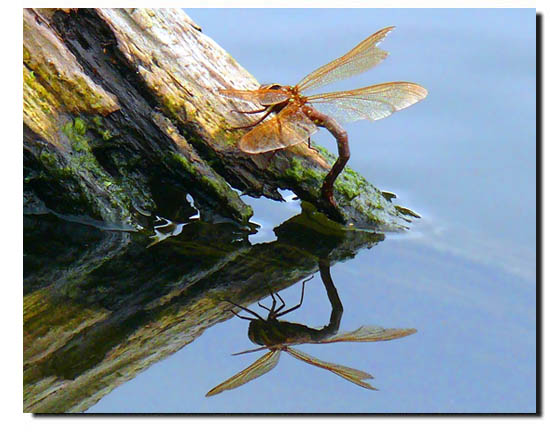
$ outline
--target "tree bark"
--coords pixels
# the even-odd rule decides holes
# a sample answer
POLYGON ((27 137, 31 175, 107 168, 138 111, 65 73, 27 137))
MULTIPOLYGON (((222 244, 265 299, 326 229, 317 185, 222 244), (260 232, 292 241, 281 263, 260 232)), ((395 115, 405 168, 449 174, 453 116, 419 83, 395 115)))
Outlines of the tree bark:
MULTIPOLYGON (((267 155, 249 155, 236 148, 241 131, 230 131, 228 127, 250 123, 247 116, 233 112, 236 103, 219 95, 215 90, 224 88, 255 89, 258 83, 180 10, 134 9, 83 9, 73 10, 25 9, 24 14, 24 193, 26 213, 48 212, 113 228, 140 229, 152 214, 183 221, 198 209, 205 220, 228 218, 245 224, 253 213, 235 189, 255 197, 263 196, 282 201, 279 189, 290 189, 303 200, 319 207, 322 181, 336 158, 323 150, 318 153, 301 144, 267 155)), ((392 205, 391 200, 351 169, 346 168, 335 184, 335 198, 347 223, 356 227, 380 230, 398 230, 406 228, 411 211, 392 205)))

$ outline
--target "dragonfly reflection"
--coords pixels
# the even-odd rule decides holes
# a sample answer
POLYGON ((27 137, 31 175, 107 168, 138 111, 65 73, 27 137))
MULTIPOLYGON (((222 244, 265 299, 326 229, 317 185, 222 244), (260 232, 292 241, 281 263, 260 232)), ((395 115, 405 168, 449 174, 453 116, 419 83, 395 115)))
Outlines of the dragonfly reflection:
POLYGON ((341 365, 323 361, 296 349, 290 346, 302 344, 320 344, 342 342, 368 342, 385 341, 400 338, 415 333, 417 329, 386 329, 378 327, 363 326, 353 331, 338 333, 340 322, 343 312, 343 308, 330 274, 328 262, 321 261, 320 266, 320 271, 332 308, 329 324, 322 328, 316 329, 300 324, 277 319, 299 308, 303 302, 306 281, 312 280, 313 276, 303 281, 300 302, 294 307, 284 310, 286 304, 278 293, 271 294, 272 300, 271 308, 266 307, 259 302, 259 306, 269 311, 265 319, 254 311, 236 304, 232 304, 253 316, 253 318, 234 313, 238 317, 250 321, 248 335, 251 341, 259 345, 259 348, 244 351, 232 355, 237 355, 264 350, 269 351, 248 367, 210 390, 205 396, 211 396, 240 386, 270 371, 277 365, 282 350, 293 357, 312 365, 328 370, 345 379, 362 387, 372 390, 377 389, 365 381, 374 377, 363 371, 341 365))
POLYGON ((425 98, 428 92, 422 86, 408 82, 392 82, 379 84, 349 91, 325 93, 307 97, 302 93, 363 72, 375 66, 387 57, 388 53, 376 47, 394 27, 390 26, 380 30, 363 41, 346 54, 319 68, 305 77, 296 86, 284 86, 277 84, 266 85, 257 90, 247 90, 225 89, 219 90, 220 94, 256 105, 259 109, 237 112, 249 114, 263 114, 257 121, 247 126, 241 126, 233 129, 253 128, 240 139, 238 146, 242 151, 252 154, 262 153, 288 147, 306 141, 321 127, 326 128, 336 139, 338 147, 338 158, 324 180, 321 190, 321 196, 325 203, 327 212, 334 218, 342 220, 333 195, 333 184, 344 168, 350 156, 347 133, 339 124, 363 119, 376 120, 384 118, 425 98), (266 118, 272 113, 277 115, 266 121, 266 118), (313 104, 322 111, 316 109, 308 104, 313 104))

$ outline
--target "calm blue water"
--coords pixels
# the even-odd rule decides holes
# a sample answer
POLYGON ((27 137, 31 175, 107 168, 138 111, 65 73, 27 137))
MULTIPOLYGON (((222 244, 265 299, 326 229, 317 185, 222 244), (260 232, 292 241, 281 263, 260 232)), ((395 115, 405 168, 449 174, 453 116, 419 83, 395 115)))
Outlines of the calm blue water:
MULTIPOLYGON (((536 407, 536 295, 535 109, 536 97, 535 10, 344 10, 194 9, 186 12, 261 83, 293 84, 319 66, 339 56, 378 29, 391 25, 398 26, 381 45, 392 54, 373 70, 329 89, 350 89, 381 82, 400 80, 416 82, 430 90, 427 100, 377 123, 359 122, 347 126, 351 148, 351 166, 380 188, 398 193, 399 202, 424 216, 406 236, 390 236, 372 249, 360 252, 356 258, 333 266, 331 272, 344 307, 341 330, 350 330, 364 324, 418 329, 415 335, 389 342, 366 344, 305 345, 298 348, 319 358, 365 370, 375 376, 372 384, 381 391, 373 392, 355 386, 326 371, 305 364, 285 355, 274 370, 249 384, 208 399, 203 396, 208 390, 253 362, 261 353, 234 357, 229 354, 252 347, 246 335, 247 323, 236 318, 212 327, 186 347, 114 390, 88 412, 534 412, 536 407)), ((318 274, 308 285, 304 306, 287 318, 316 327, 328 323, 330 306, 318 274)), ((274 240, 271 228, 300 210, 296 203, 279 204, 264 200, 249 199, 263 228, 255 242, 274 240)), ((281 293, 288 303, 298 302, 300 289, 298 284, 281 293)), ((313 138, 336 152, 333 139, 323 131, 313 138)))

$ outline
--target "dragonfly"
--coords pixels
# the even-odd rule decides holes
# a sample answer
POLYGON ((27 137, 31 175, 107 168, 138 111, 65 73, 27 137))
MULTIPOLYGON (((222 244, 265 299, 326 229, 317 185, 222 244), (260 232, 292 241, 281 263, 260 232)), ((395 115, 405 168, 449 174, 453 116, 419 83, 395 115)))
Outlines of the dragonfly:
POLYGON ((426 89, 417 84, 409 82, 388 82, 348 91, 331 92, 308 96, 304 94, 317 88, 361 73, 375 66, 385 59, 389 53, 381 49, 377 46, 396 26, 391 26, 380 30, 367 38, 346 54, 319 68, 306 76, 296 86, 283 86, 279 84, 262 85, 258 90, 219 89, 219 93, 224 96, 253 104, 257 109, 246 111, 234 111, 246 114, 263 114, 258 120, 246 126, 233 127, 233 129, 253 128, 241 137, 238 143, 240 150, 250 154, 258 154, 285 148, 307 141, 310 148, 310 137, 321 127, 326 128, 336 140, 338 148, 338 157, 324 179, 321 189, 321 198, 329 215, 338 219, 342 217, 338 210, 333 191, 334 183, 350 158, 349 146, 347 133, 339 124, 364 119, 373 121, 385 118, 395 112, 406 108, 425 98, 428 93, 426 89))
MULTIPOLYGON (((268 350, 265 354, 248 367, 226 380, 209 391, 206 396, 212 396, 227 390, 234 389, 267 373, 277 365, 282 351, 308 364, 325 369, 361 387, 372 390, 378 390, 366 381, 374 377, 363 371, 349 367, 320 360, 290 346, 302 344, 321 344, 341 342, 368 342, 385 341, 404 337, 415 333, 417 329, 386 329, 379 327, 362 326, 354 331, 335 333, 330 329, 316 329, 300 324, 277 319, 299 308, 303 303, 305 283, 313 278, 311 277, 302 282, 302 292, 299 304, 289 309, 284 310, 285 302, 278 293, 271 293, 272 301, 271 309, 259 303, 259 306, 269 311, 266 319, 262 317, 254 311, 234 303, 231 303, 254 317, 243 316, 231 310, 238 317, 250 321, 248 332, 249 339, 260 347, 255 349, 247 350, 233 354, 238 355, 264 350, 268 350), (275 296, 280 300, 281 304, 277 309, 278 303, 275 296)), ((339 316, 336 316, 337 322, 339 326, 339 316)))

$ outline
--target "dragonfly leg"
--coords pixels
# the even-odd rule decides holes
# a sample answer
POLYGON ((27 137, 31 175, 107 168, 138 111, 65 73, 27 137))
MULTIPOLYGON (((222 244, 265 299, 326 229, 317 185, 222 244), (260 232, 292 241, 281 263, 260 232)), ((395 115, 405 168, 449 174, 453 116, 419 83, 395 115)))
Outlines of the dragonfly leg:
POLYGON ((312 276, 308 278, 302 282, 302 297, 304 292, 305 290, 305 284, 311 280, 313 279, 314 275, 312 275, 312 276))
MULTIPOLYGON (((302 288, 300 302, 295 306, 281 313, 277 313, 276 317, 279 317, 284 315, 299 308, 302 305, 304 297, 305 287, 306 282, 310 281, 314 277, 312 274, 312 276, 302 282, 302 288)), ((280 309, 279 307, 279 311, 283 308, 281 307, 280 309)))
POLYGON ((308 137, 308 148, 314 151, 318 155, 320 154, 319 150, 312 146, 311 145, 311 137, 308 137))
POLYGON ((258 301, 258 305, 269 312, 269 314, 273 313, 276 303, 275 296, 274 298, 273 292, 270 291, 270 293, 272 300, 272 305, 270 309, 259 302, 258 301))
POLYGON ((254 321, 255 319, 248 317, 239 315, 238 313, 233 310, 230 310, 234 315, 241 319, 245 320, 254 321))
POLYGON ((270 293, 272 300, 272 305, 270 311, 270 313, 273 313, 275 309, 277 301, 276 300, 274 295, 272 291, 270 291, 270 293))
MULTIPOLYGON (((281 306, 279 308, 275 308, 276 301, 274 299, 272 311, 270 311, 268 318, 269 319, 275 319, 279 316, 279 312, 286 306, 285 302, 279 294, 277 291, 274 296, 278 297, 281 302, 281 306)), ((273 293, 272 296, 273 298, 273 293)))
POLYGON ((272 107, 268 109, 264 109, 259 112, 266 112, 260 119, 253 123, 249 125, 241 126, 237 127, 233 127, 227 128, 232 131, 235 130, 244 129, 254 127, 260 123, 275 110, 273 105, 272 107))
MULTIPOLYGON (((258 319, 263 320, 263 318, 253 311, 247 308, 233 302, 227 299, 224 299, 225 301, 230 303, 235 306, 253 315, 258 318, 258 319)), ((234 313, 232 314, 239 315, 232 310, 230 311, 234 313)), ((244 316, 241 316, 241 318, 244 318, 244 316)))
POLYGON ((269 308, 268 320, 273 320, 275 317, 276 319, 278 309, 276 309, 277 302, 275 298, 275 296, 271 290, 270 293, 270 294, 272 298, 272 305, 270 309, 269 308))
POLYGON ((301 299, 300 303, 293 307, 282 312, 276 314, 275 317, 276 318, 280 317, 293 311, 299 308, 301 305, 303 301, 303 293, 301 299))
POLYGON ((279 299, 281 302, 281 306, 275 311, 278 312, 283 309, 286 305, 285 301, 282 298, 279 293, 276 293, 276 295, 279 299))

